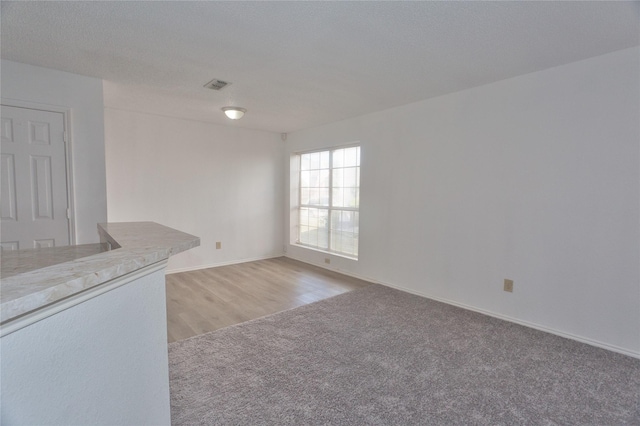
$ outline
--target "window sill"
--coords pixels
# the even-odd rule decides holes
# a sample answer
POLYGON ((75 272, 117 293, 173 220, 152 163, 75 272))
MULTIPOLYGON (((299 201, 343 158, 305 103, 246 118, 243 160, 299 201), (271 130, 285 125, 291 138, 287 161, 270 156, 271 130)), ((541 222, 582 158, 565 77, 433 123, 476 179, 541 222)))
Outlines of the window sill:
POLYGON ((294 246, 309 250, 342 258, 354 261, 358 261, 358 257, 355 257, 344 254, 331 251, 324 250, 313 247, 308 246, 300 243, 295 242, 290 245, 294 246))

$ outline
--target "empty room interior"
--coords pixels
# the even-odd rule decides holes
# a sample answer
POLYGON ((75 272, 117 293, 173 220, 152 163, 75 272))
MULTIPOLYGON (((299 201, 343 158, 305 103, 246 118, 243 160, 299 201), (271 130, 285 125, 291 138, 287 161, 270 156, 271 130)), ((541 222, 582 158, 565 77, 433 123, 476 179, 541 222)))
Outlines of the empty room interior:
POLYGON ((441 1, 435 2, 1 1, 1 10, 2 268, 0 332, 1 424, 208 424, 261 425, 640 424, 640 2, 441 1))

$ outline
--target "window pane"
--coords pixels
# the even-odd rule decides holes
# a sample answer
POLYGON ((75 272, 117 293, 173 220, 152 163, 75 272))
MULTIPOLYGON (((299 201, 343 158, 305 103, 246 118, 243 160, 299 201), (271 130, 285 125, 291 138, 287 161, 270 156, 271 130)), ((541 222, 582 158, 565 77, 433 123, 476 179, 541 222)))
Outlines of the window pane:
POLYGON ((334 210, 331 213, 331 250, 337 252, 348 255, 357 255, 358 250, 359 216, 359 212, 334 210))
POLYGON ((344 169, 333 169, 333 177, 332 186, 335 188, 339 188, 344 186, 343 178, 344 172, 343 174, 344 169))
POLYGON ((334 151, 333 152, 333 165, 331 165, 335 168, 338 168, 343 167, 344 163, 344 149, 339 149, 334 151))
POLYGON ((329 245, 328 236, 328 211, 324 209, 320 209, 318 212, 318 236, 317 245, 319 248, 328 249, 329 245))
POLYGON ((341 211, 339 210, 332 210, 331 215, 331 227, 332 231, 335 230, 340 230, 341 228, 341 211))
POLYGON ((356 205, 356 201, 357 201, 355 196, 356 190, 355 188, 345 188, 344 193, 344 207, 348 207, 353 208, 357 207, 356 205))
POLYGON ((300 197, 300 203, 304 205, 307 204, 309 204, 309 189, 305 188, 301 188, 300 197))
POLYGON ((315 228, 309 227, 304 239, 301 239, 301 241, 310 245, 316 246, 317 244, 317 229, 315 228))
POLYGON ((328 212, 326 209, 306 208, 301 208, 300 211, 301 215, 300 220, 300 230, 299 241, 304 244, 323 249, 328 249, 328 212))
POLYGON ((319 190, 315 188, 311 188, 310 190, 309 188, 309 204, 316 205, 318 205, 320 200, 319 199, 319 190))
POLYGON ((321 188, 319 191, 320 195, 319 196, 319 202, 318 204, 322 206, 329 206, 329 189, 327 188, 321 188))
POLYGON ((357 217, 358 213, 350 211, 343 211, 342 214, 343 225, 342 230, 354 233, 358 232, 358 228, 357 217))
POLYGON ((344 207, 344 192, 342 188, 336 188, 334 187, 332 191, 332 206, 337 207, 344 207))
POLYGON ((330 152, 328 151, 324 151, 320 153, 320 168, 324 169, 328 169, 329 167, 329 160, 330 152))
POLYGON ((309 187, 310 178, 309 173, 311 172, 306 171, 302 171, 300 174, 300 184, 302 188, 307 187, 309 187))
POLYGON ((333 230, 335 231, 331 231, 331 246, 333 251, 348 255, 357 255, 358 250, 358 246, 357 235, 349 232, 339 231, 333 230))
POLYGON ((342 240, 343 252, 347 254, 355 254, 356 250, 355 241, 353 233, 343 233, 342 240))
POLYGON ((330 175, 329 170, 321 170, 320 173, 320 181, 319 183, 321 188, 328 188, 329 186, 329 177, 330 175))
POLYGON ((344 172, 344 187, 352 187, 352 188, 357 186, 356 177, 357 179, 356 169, 355 167, 352 167, 348 168, 342 169, 344 172))
POLYGON ((315 170, 313 170, 309 172, 309 186, 312 187, 319 187, 319 171, 315 170))
POLYGON ((313 153, 308 155, 310 155, 310 169, 319 169, 320 167, 320 153, 313 153))
POLYGON ((309 214, 308 221, 308 226, 316 228, 318 225, 318 218, 317 209, 313 208, 309 208, 308 210, 309 214))
POLYGON ((342 252, 342 246, 341 233, 338 231, 331 231, 331 249, 337 252, 342 252))
POLYGON ((299 242, 303 243, 307 243, 308 241, 308 226, 305 226, 301 225, 300 228, 299 242))
POLYGON ((301 155, 301 169, 302 171, 307 170, 309 170, 310 166, 310 154, 305 154, 301 155))
POLYGON ((352 148, 348 148, 344 149, 344 167, 352 167, 357 166, 358 162, 358 150, 357 146, 352 148))

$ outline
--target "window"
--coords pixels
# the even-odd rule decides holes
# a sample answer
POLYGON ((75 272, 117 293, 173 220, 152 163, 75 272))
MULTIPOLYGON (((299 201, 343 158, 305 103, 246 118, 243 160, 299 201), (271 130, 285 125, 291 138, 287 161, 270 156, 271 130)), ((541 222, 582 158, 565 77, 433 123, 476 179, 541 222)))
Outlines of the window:
POLYGON ((358 259, 359 212, 360 146, 353 146, 344 148, 299 154, 295 160, 299 160, 299 190, 297 244, 358 259))

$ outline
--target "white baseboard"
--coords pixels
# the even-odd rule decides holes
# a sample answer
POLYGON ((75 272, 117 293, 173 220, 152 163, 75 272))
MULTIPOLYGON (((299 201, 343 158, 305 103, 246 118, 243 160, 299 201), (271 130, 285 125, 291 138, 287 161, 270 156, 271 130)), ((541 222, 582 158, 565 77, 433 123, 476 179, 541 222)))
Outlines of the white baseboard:
POLYGON ((191 267, 180 268, 168 270, 166 271, 166 275, 183 272, 195 271, 198 270, 230 265, 249 262, 270 259, 284 256, 284 253, 262 257, 248 258, 210 264, 202 265, 191 267))
POLYGON ((640 359, 640 352, 635 351, 569 333, 527 321, 522 320, 505 315, 486 310, 429 294, 417 291, 400 286, 384 282, 367 277, 327 267, 326 264, 316 263, 301 259, 286 254, 283 256, 296 260, 362 280, 392 288, 451 305, 507 321, 569 339, 625 355, 635 358, 640 359))

